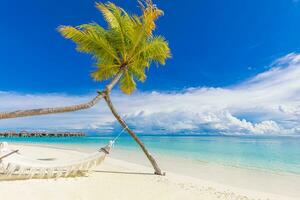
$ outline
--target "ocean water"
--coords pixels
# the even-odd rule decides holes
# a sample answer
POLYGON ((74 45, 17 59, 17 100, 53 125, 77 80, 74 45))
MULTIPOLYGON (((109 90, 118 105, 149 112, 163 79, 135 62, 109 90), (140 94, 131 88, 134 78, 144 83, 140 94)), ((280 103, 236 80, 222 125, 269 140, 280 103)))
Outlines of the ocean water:
MULTIPOLYGON (((142 140, 153 153, 158 154, 162 154, 165 156, 175 156, 193 160, 194 161, 216 163, 214 164, 228 165, 237 167, 258 169, 276 172, 300 174, 300 137, 248 137, 242 136, 238 137, 218 136, 139 136, 142 140)), ((94 137, 67 138, 0 138, 0 141, 16 142, 21 143, 31 143, 43 145, 53 145, 67 148, 75 145, 79 147, 88 148, 98 148, 106 143, 113 138, 109 136, 101 137, 100 136, 94 137)), ((124 149, 137 152, 138 148, 135 142, 128 136, 121 136, 116 143, 116 148, 120 149, 124 149)))

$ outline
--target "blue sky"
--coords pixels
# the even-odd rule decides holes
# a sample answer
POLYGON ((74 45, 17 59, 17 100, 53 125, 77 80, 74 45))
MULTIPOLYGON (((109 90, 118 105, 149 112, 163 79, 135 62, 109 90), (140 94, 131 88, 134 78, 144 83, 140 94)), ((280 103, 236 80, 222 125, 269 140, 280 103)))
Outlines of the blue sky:
MULTIPOLYGON (((299 35, 300 4, 294 0, 254 0, 234 1, 188 0, 183 2, 178 0, 169 1, 157 0, 156 4, 165 11, 165 16, 159 20, 157 33, 164 35, 168 40, 172 49, 173 58, 167 62, 166 67, 159 68, 153 67, 149 72, 149 78, 145 84, 138 86, 142 90, 179 90, 190 87, 209 86, 225 86, 236 84, 261 72, 265 71, 267 66, 274 60, 291 52, 299 52, 300 44, 299 35)), ((93 69, 92 62, 90 56, 78 53, 74 49, 74 45, 60 36, 55 29, 60 25, 75 25, 95 21, 104 25, 101 14, 94 7, 95 1, 71 0, 62 0, 58 2, 50 0, 37 1, 39 0, 17 1, 3 0, 1 4, 0 40, 1 46, 0 51, 1 69, 0 90, 36 93, 55 92, 63 92, 75 94, 83 94, 101 86, 90 79, 89 74, 93 69)), ((113 1, 133 13, 139 12, 136 0, 113 1)))
MULTIPOLYGON (((183 133, 241 135, 264 135, 268 134, 285 135, 300 135, 300 53, 300 3, 296 0, 255 0, 233 1, 189 0, 184 2, 176 0, 169 1, 157 0, 156 4, 165 11, 165 16, 158 21, 157 33, 165 36, 169 42, 172 50, 173 58, 168 61, 166 67, 156 68, 154 65, 148 73, 148 79, 145 84, 138 86, 139 90, 133 96, 127 96, 117 91, 113 91, 112 98, 121 114, 125 117, 131 127, 142 133, 183 133)), ((56 29, 59 25, 77 25, 95 21, 103 25, 102 16, 94 7, 95 1, 74 1, 62 0, 58 3, 50 0, 39 1, 35 0, 15 1, 3 0, 0 10, 0 66, 0 111, 8 111, 22 109, 69 105, 87 101, 95 95, 95 91, 104 85, 94 82, 88 77, 93 68, 90 56, 76 52, 73 43, 62 38, 56 29)), ((90 110, 47 116, 4 120, 0 121, 0 129, 88 129, 102 133, 120 128, 103 102, 90 110)), ((139 12, 136 1, 132 0, 113 1, 133 13, 139 12)))

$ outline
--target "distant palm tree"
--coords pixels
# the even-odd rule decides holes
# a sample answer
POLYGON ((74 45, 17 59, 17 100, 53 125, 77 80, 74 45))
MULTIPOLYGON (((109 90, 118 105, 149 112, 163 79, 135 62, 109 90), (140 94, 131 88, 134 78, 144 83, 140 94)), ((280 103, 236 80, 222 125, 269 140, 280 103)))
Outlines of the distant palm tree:
POLYGON ((148 151, 145 146, 136 135, 127 125, 117 112, 112 103, 110 97, 110 93, 113 87, 119 83, 120 89, 126 94, 131 94, 136 88, 136 81, 144 82, 146 79, 145 71, 150 67, 152 62, 164 65, 167 58, 170 58, 171 54, 168 44, 162 36, 154 36, 153 32, 156 27, 155 21, 163 14, 163 11, 157 8, 152 2, 152 0, 146 0, 143 2, 139 2, 142 10, 141 16, 134 15, 130 15, 123 9, 112 3, 96 3, 96 7, 101 11, 109 27, 104 28, 95 23, 85 24, 76 27, 68 26, 61 26, 57 29, 65 38, 70 39, 76 43, 78 51, 91 54, 95 60, 97 68, 92 74, 93 79, 97 81, 110 80, 110 82, 103 91, 99 91, 97 96, 89 102, 82 104, 72 106, 53 108, 25 110, 12 112, 0 113, 0 119, 39 115, 55 113, 69 112, 89 108, 93 106, 102 98, 104 98, 111 111, 118 121, 128 132, 140 146, 155 169, 155 174, 161 175, 163 174, 158 166, 156 161, 148 151))

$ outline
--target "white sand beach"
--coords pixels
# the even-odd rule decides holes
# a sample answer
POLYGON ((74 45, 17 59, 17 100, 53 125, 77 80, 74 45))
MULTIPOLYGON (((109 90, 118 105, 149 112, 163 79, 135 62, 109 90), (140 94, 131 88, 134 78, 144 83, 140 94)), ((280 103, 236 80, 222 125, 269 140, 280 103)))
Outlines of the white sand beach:
MULTIPOLYGON (((47 200, 91 200, 98 199, 125 200, 151 200, 155 199, 160 200, 180 200, 184 199, 189 200, 295 200, 300 198, 300 193, 299 189, 300 181, 300 176, 276 174, 267 173, 254 170, 250 170, 213 165, 203 163, 203 166, 195 168, 191 165, 184 165, 179 159, 177 167, 175 166, 173 160, 160 157, 159 159, 167 172, 167 176, 162 177, 153 175, 150 167, 122 160, 122 157, 116 149, 103 163, 95 169, 86 177, 38 180, 0 181, 0 191, 1 199, 10 200, 18 200, 23 199, 38 200, 42 199, 47 200)), ((80 157, 84 153, 79 151, 37 146, 19 145, 13 145, 12 148, 20 150, 22 154, 34 158, 46 158, 66 160, 80 157)), ((127 156, 133 159, 140 159, 139 155, 135 156, 127 156)))

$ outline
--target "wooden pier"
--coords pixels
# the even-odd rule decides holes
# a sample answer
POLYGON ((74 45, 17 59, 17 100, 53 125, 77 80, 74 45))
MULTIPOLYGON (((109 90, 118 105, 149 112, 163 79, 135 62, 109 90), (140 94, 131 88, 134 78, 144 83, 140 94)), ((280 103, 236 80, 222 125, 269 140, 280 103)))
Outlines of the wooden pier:
POLYGON ((18 132, 14 131, 3 131, 5 132, 0 132, 0 137, 84 137, 85 135, 85 133, 79 132, 60 132, 36 131, 22 131, 18 132))

